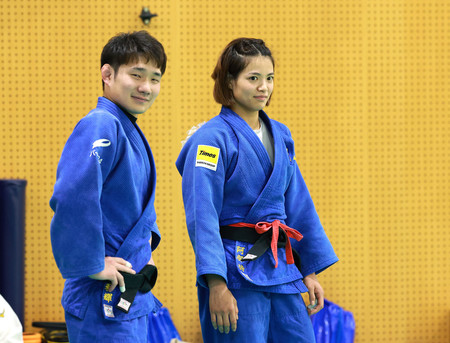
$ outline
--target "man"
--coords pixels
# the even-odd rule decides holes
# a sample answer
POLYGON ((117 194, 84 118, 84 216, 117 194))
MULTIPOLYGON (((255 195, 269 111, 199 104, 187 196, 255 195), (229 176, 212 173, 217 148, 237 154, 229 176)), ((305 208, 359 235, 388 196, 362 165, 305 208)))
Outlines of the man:
POLYGON ((138 115, 147 111, 155 100, 160 90, 161 79, 166 67, 166 57, 163 46, 145 31, 115 35, 104 47, 101 57, 101 71, 103 86, 103 97, 99 98, 97 106, 76 125, 64 148, 57 170, 57 178, 50 204, 55 213, 51 225, 51 238, 54 257, 62 276, 66 279, 62 299, 70 342, 112 341, 117 342, 147 342, 147 316, 151 311, 155 311, 162 305, 149 291, 156 280, 156 268, 151 257, 160 240, 160 234, 156 224, 154 204, 156 173, 153 157, 148 143, 136 122, 138 115), (142 287, 136 291, 136 283, 142 287))
POLYGON ((13 309, 3 297, 0 293, 0 342, 9 343, 23 343, 22 325, 19 319, 13 309))

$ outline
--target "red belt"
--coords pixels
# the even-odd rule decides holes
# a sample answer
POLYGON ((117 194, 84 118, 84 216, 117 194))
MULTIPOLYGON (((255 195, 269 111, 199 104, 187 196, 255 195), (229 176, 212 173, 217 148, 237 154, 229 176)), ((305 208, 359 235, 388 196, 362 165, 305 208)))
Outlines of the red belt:
MULTIPOLYGON (((221 228, 221 234, 222 238, 228 238, 241 241, 252 242, 248 239, 239 239, 239 230, 228 231, 224 230, 228 227, 245 227, 254 229, 258 235, 271 235, 270 246, 275 262, 275 269, 278 265, 277 247, 278 248, 280 236, 285 237, 286 260, 288 264, 294 264, 294 258, 289 238, 293 238, 299 241, 304 237, 296 230, 291 228, 277 220, 276 220, 271 223, 267 222, 258 222, 257 224, 239 223, 231 224, 221 228)), ((258 238, 254 245, 247 255, 251 254, 253 248, 263 248, 266 244, 266 240, 258 238)), ((252 260, 258 257, 256 253, 253 257, 243 258, 243 260, 252 260)))

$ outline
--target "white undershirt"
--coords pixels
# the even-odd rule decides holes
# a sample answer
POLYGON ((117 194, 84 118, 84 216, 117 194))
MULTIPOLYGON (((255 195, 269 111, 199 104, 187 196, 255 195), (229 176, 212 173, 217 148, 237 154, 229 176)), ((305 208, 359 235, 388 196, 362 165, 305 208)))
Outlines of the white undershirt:
POLYGON ((272 135, 270 133, 267 127, 261 119, 259 119, 260 127, 259 129, 255 130, 253 130, 255 133, 259 138, 263 144, 267 151, 271 162, 273 166, 274 156, 274 147, 272 135))
POLYGON ((259 129, 253 130, 257 135, 261 141, 262 143, 263 141, 263 136, 262 127, 262 123, 260 119, 259 121, 260 127, 259 129))

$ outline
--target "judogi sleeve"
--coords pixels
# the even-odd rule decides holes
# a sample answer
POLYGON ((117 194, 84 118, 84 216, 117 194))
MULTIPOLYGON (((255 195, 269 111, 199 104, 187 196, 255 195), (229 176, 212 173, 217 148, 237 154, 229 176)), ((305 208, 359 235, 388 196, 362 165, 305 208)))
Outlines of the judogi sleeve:
POLYGON ((63 278, 70 278, 86 276, 100 272, 104 269, 105 246, 102 217, 101 200, 103 185, 114 165, 114 161, 116 157, 118 129, 116 120, 110 115, 106 113, 97 113, 85 117, 76 125, 63 150, 57 170, 57 177, 50 205, 54 212, 54 216, 51 223, 51 240, 54 257, 63 278))
POLYGON ((182 191, 186 217, 186 222, 190 239, 196 256, 197 282, 207 288, 206 280, 202 277, 206 274, 215 274, 223 277, 227 282, 227 269, 224 249, 220 235, 219 218, 222 207, 225 171, 226 152, 222 143, 211 134, 206 134, 201 129, 187 141, 177 160, 176 165, 182 177, 182 191))
POLYGON ((301 273, 305 276, 315 272, 317 274, 321 272, 338 261, 338 259, 330 242, 323 228, 311 197, 296 161, 294 161, 294 169, 292 177, 285 195, 285 208, 287 217, 286 222, 287 225, 297 230, 303 235, 303 239, 299 242, 291 239, 292 247, 299 253, 301 261, 301 273))

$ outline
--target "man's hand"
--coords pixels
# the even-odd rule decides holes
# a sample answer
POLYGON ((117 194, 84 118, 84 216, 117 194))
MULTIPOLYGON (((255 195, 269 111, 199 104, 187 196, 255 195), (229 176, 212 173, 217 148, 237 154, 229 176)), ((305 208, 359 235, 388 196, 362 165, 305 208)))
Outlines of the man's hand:
POLYGON ((315 273, 314 273, 305 277, 303 280, 304 283, 308 289, 310 303, 307 307, 309 315, 315 314, 321 310, 324 306, 324 292, 319 282, 315 273))
POLYGON ((232 330, 234 333, 237 329, 238 312, 237 301, 227 287, 225 280, 218 275, 208 274, 206 277, 210 291, 209 306, 212 324, 215 329, 219 329, 219 332, 228 334, 230 330, 230 325, 232 330))
POLYGON ((105 259, 105 268, 101 272, 88 276, 91 278, 97 280, 108 280, 112 283, 109 288, 109 292, 112 292, 118 284, 121 292, 125 292, 125 285, 123 276, 119 272, 119 271, 128 273, 133 274, 137 274, 132 268, 130 263, 121 258, 107 256, 105 259))

